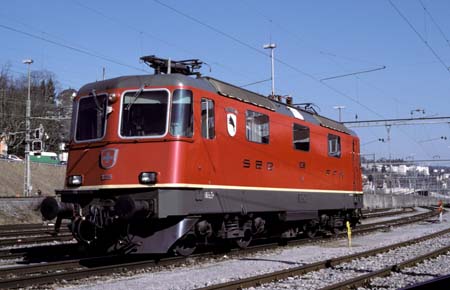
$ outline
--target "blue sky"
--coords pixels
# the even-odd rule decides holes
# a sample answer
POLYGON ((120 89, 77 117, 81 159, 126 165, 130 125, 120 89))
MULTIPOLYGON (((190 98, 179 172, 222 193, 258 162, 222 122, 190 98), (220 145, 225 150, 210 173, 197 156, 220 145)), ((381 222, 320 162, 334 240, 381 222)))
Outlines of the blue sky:
MULTIPOLYGON (((52 0, 34 1, 17 0, 4 2, 0 11, 0 66, 10 65, 12 73, 18 76, 26 74, 26 66, 20 62, 27 57, 35 61, 31 68, 54 72, 62 88, 71 87, 77 89, 86 83, 101 79, 104 66, 107 78, 153 71, 137 61, 140 56, 153 54, 174 59, 198 58, 209 64, 211 71, 205 65, 203 73, 237 85, 242 85, 270 78, 270 59, 261 46, 270 42, 276 43, 275 85, 277 94, 292 95, 295 103, 311 102, 318 106, 322 115, 337 119, 339 114, 333 107, 339 105, 346 106, 342 112, 343 120, 368 120, 386 118, 409 118, 414 109, 423 109, 426 114, 414 112, 414 116, 449 116, 450 67, 450 1, 436 0, 325 1, 265 1, 259 0, 223 1, 199 0, 195 1, 153 0, 120 1, 52 0), (383 70, 325 81, 321 79, 338 75, 375 69, 384 66, 383 70), (408 20, 410 24, 401 17, 395 8, 408 20)), ((355 130, 361 138, 363 153, 384 157, 430 159, 450 159, 450 124, 391 127, 391 142, 373 141, 382 138, 387 139, 386 128, 364 128, 355 130)), ((266 95, 270 93, 270 81, 246 88, 266 95)))

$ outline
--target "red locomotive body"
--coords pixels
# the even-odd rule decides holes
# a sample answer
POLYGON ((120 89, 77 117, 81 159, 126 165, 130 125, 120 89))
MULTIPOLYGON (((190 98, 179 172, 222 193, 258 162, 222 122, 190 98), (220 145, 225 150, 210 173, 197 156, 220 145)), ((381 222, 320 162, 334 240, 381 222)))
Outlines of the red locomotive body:
POLYGON ((102 248, 120 248, 131 251, 159 253, 172 249, 183 255, 190 254, 198 243, 213 243, 218 240, 231 239, 242 247, 246 247, 255 235, 276 235, 287 238, 306 233, 311 236, 319 229, 332 230, 343 228, 346 221, 357 224, 362 204, 362 188, 359 155, 359 138, 342 124, 318 115, 314 112, 280 102, 211 78, 186 76, 190 62, 168 62, 154 57, 143 57, 154 67, 157 74, 150 76, 128 76, 89 84, 80 89, 74 101, 75 105, 67 173, 67 187, 57 192, 63 203, 48 199, 41 206, 45 218, 70 218, 72 232, 78 241, 102 248), (175 73, 158 74, 161 70, 171 70, 175 73))

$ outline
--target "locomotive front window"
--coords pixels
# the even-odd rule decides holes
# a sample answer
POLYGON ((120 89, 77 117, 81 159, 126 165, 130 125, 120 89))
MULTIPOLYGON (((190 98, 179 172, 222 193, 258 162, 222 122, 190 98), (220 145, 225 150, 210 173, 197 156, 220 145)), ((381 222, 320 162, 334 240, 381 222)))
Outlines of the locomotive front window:
POLYGON ((167 91, 159 90, 157 91, 140 91, 128 92, 123 96, 121 118, 120 136, 125 137, 148 137, 163 136, 166 132, 168 111, 169 95, 167 91))
POLYGON ((172 104, 171 114, 170 133, 171 135, 176 136, 192 137, 193 133, 193 120, 192 95, 193 97, 192 91, 188 90, 182 90, 181 89, 173 91, 172 104))
POLYGON ((78 106, 78 110, 76 122, 75 141, 87 141, 101 139, 105 133, 106 115, 107 99, 106 95, 96 95, 94 94, 87 97, 80 98, 78 106))

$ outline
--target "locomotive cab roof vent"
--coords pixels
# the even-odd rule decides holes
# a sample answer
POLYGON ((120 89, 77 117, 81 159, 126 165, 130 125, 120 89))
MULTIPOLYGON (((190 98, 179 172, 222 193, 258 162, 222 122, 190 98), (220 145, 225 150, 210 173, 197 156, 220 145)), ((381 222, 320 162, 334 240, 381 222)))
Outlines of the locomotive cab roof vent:
POLYGON ((154 74, 166 74, 177 73, 185 75, 195 75, 198 77, 202 76, 198 70, 202 67, 203 62, 198 59, 192 59, 176 61, 175 60, 159 58, 154 55, 150 55, 148 56, 144 56, 139 59, 154 69, 154 74))

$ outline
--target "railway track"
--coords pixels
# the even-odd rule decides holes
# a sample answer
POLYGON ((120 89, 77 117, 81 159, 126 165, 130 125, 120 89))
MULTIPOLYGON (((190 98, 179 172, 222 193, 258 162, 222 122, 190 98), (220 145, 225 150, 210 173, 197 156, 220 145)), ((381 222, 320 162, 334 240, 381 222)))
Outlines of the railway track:
MULTIPOLYGON (((0 239, 5 238, 12 237, 25 236, 46 235, 50 234, 54 232, 54 224, 12 224, 10 225, 0 225, 0 239)), ((69 232, 65 224, 61 225, 60 233, 65 233, 69 232)))
MULTIPOLYGON (((59 235, 54 235, 54 230, 53 225, 35 224, 15 224, 13 225, 0 225, 0 248, 19 247, 31 244, 69 241, 73 239, 71 234, 64 223, 62 226, 59 235)), ((6 250, 0 249, 0 259, 6 258, 6 250)), ((14 254, 8 257, 14 258, 14 254)))
POLYGON ((381 277, 428 259, 444 254, 450 251, 450 247, 448 243, 450 240, 450 229, 446 229, 423 237, 371 250, 337 258, 325 260, 288 269, 215 285, 202 288, 198 288, 198 290, 217 290, 242 289, 252 287, 261 287, 261 289, 296 288, 329 290, 340 289, 354 289, 365 285, 372 279, 376 277, 381 277), (421 246, 422 243, 434 243, 435 241, 438 245, 432 250, 412 258, 404 259, 403 261, 389 264, 385 267, 375 270, 359 267, 355 261, 372 259, 379 260, 381 255, 397 258, 400 255, 391 251, 400 250, 410 252, 414 246, 421 246), (340 277, 351 277, 337 283, 330 282, 330 285, 325 286, 327 277, 334 280, 340 277), (436 240, 441 238, 446 235, 446 242, 440 245, 436 240), (361 271, 370 273, 361 274, 361 271), (331 273, 333 271, 337 272, 335 274, 331 273), (346 270, 350 274, 345 274, 346 270), (320 273, 315 275, 310 273, 320 273))
POLYGON ((20 260, 21 263, 31 263, 35 261, 40 262, 55 260, 59 260, 63 259, 67 257, 73 257, 77 255, 78 247, 77 243, 63 243, 65 244, 49 245, 45 245, 29 247, 24 247, 5 250, 0 250, 0 261, 16 260, 20 260))
POLYGON ((371 218, 385 217, 390 216, 402 214, 407 213, 411 213, 416 211, 414 208, 410 207, 403 207, 403 208, 388 210, 367 211, 363 211, 363 217, 364 219, 371 218))
MULTIPOLYGON (((180 257, 156 257, 128 256, 121 256, 117 257, 105 257, 59 261, 42 264, 36 264, 21 266, 8 267, 0 269, 0 288, 5 288, 24 287, 32 285, 52 283, 59 280, 70 280, 84 278, 88 276, 112 273, 118 273, 131 270, 153 267, 156 265, 174 265, 186 262, 186 258, 180 257), (131 261, 128 259, 138 259, 131 261)), ((248 254, 269 249, 273 249, 277 247, 278 243, 267 244, 254 246, 243 251, 234 250, 226 255, 237 255, 248 254)), ((201 253, 201 254, 188 257, 191 259, 198 259, 215 257, 217 255, 213 253, 201 253)), ((293 246, 310 243, 313 241, 304 239, 289 242, 293 246)), ((384 226, 378 223, 373 226, 373 230, 377 230, 384 227, 390 227, 394 224, 384 222, 384 226)), ((435 213, 427 213, 428 215, 421 214, 421 219, 426 219, 435 213)), ((417 221, 417 219, 408 219, 408 222, 403 221, 398 224, 411 223, 417 221)), ((370 231, 367 227, 363 232, 370 231)))
POLYGON ((450 250, 450 246, 447 245, 422 255, 400 262, 391 264, 379 270, 347 280, 326 287, 320 288, 323 290, 327 290, 350 289, 359 287, 363 287, 370 284, 370 281, 378 277, 384 277, 392 274, 393 273, 397 273, 408 267, 410 267, 426 260, 448 253, 450 250))
POLYGON ((358 225, 354 231, 353 229, 353 233, 358 233, 360 234, 365 232, 369 232, 380 229, 388 228, 392 226, 399 226, 416 222, 437 216, 438 212, 431 208, 430 207, 430 211, 415 215, 394 219, 372 223, 358 225))
MULTIPOLYGON (((35 224, 31 224, 27 225, 11 225, 7 227, 0 228, 0 240, 4 238, 24 236, 29 236, 46 235, 53 234, 54 230, 53 226, 49 225, 35 224)), ((67 233, 70 231, 66 227, 62 227, 59 233, 67 233)))
POLYGON ((73 240, 73 236, 69 233, 64 233, 66 234, 61 234, 56 236, 46 235, 48 236, 44 236, 22 237, 18 237, 5 239, 1 239, 0 242, 0 247, 13 247, 22 245, 26 245, 39 243, 60 242, 70 241, 73 240))

